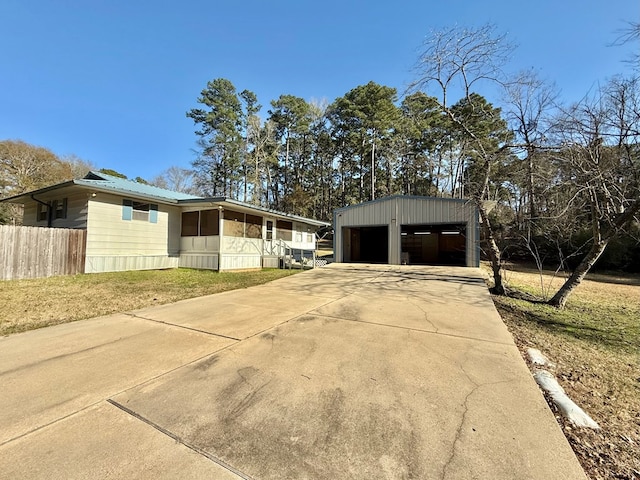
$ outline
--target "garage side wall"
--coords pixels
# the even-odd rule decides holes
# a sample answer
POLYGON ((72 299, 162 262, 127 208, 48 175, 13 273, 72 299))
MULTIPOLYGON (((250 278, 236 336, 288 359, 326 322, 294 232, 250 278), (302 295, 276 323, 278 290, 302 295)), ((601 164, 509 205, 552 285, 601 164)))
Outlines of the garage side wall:
POLYGON ((334 257, 337 262, 345 262, 345 252, 343 252, 343 242, 344 227, 382 226, 386 224, 389 228, 389 264, 401 264, 401 225, 429 225, 466 224, 466 265, 472 267, 479 267, 479 234, 477 209, 471 200, 467 200, 402 196, 395 196, 344 208, 334 211, 334 257))

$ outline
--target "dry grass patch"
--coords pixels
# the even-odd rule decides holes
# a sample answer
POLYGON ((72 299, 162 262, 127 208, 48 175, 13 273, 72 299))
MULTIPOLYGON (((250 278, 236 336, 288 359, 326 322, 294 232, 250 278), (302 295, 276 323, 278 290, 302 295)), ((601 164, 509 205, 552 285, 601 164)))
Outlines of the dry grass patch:
MULTIPOLYGON (((546 305, 513 298, 495 297, 495 304, 526 358, 525 352, 528 347, 538 348, 557 364, 554 373, 569 396, 603 427, 600 431, 573 428, 556 413, 559 422, 589 477, 593 479, 640 479, 640 276, 591 275, 576 290, 563 311, 546 305)), ((509 287, 540 297, 550 297, 565 279, 554 278, 551 272, 545 272, 541 281, 539 273, 534 269, 512 268, 505 273, 509 287)))
POLYGON ((0 281, 0 326, 0 336, 72 321, 146 307, 265 283, 298 272, 285 270, 269 269, 239 272, 221 272, 185 269, 118 272, 55 277, 40 279, 0 281))

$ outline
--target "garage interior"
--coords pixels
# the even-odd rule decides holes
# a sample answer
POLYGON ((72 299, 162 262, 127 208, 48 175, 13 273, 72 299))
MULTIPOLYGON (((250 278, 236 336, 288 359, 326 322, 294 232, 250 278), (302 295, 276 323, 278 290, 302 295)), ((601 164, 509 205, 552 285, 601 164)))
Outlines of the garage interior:
POLYGON ((389 263, 389 239, 388 226, 353 227, 343 227, 343 253, 345 262, 362 263, 376 263, 385 264, 389 263))
POLYGON ((401 264, 462 266, 466 266, 466 226, 462 224, 452 224, 448 225, 401 225, 401 264))

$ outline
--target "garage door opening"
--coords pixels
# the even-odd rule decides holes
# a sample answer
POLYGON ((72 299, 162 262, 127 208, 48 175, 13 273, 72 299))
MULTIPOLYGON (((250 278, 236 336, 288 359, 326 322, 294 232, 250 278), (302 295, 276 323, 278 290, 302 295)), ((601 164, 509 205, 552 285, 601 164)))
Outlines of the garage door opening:
POLYGON ((466 226, 458 223, 453 225, 402 225, 401 230, 401 260, 403 264, 430 265, 466 266, 466 226))
POLYGON ((355 263, 378 263, 385 264, 389 263, 388 242, 388 226, 376 226, 374 227, 343 227, 343 261, 355 263))

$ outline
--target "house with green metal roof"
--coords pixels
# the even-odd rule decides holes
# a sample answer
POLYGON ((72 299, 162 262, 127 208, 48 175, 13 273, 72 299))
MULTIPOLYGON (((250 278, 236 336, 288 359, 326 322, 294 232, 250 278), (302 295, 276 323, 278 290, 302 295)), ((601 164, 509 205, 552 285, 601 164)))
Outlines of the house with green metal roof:
POLYGON ((313 257, 316 247, 315 231, 329 223, 284 213, 244 203, 225 197, 199 197, 143 184, 97 172, 89 172, 85 177, 68 181, 0 200, 24 205, 23 225, 56 228, 86 229, 86 248, 85 273, 182 267, 221 270, 278 267, 285 259, 313 257))

